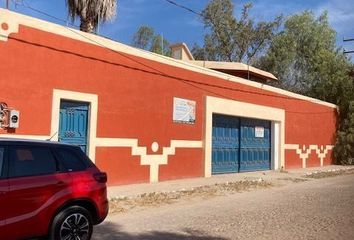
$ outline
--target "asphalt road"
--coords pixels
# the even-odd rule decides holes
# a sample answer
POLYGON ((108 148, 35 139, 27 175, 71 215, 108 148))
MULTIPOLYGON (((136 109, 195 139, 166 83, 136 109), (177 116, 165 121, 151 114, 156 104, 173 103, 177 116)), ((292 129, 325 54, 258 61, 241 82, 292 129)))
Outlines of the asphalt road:
POLYGON ((246 192, 214 197, 196 198, 180 201, 176 203, 156 207, 140 208, 125 213, 109 216, 105 222, 95 228, 93 239, 100 240, 122 239, 127 240, 206 240, 241 239, 337 239, 354 240, 354 174, 348 175, 313 180, 297 183, 292 183, 285 186, 254 190, 246 192))

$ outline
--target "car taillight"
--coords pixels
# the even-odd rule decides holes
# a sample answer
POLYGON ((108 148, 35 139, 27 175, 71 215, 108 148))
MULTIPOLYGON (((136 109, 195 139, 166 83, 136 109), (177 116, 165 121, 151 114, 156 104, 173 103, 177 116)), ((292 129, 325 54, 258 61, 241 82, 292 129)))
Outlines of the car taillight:
POLYGON ((101 183, 106 183, 107 181, 107 174, 104 172, 101 172, 93 174, 94 179, 98 182, 101 183))

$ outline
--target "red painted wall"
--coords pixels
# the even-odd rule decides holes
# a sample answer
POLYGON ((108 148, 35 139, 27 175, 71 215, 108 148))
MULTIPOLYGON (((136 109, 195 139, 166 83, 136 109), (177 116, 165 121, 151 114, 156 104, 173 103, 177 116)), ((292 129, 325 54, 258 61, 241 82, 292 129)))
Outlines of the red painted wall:
MULTIPOLYGON (((139 139, 139 146, 148 146, 148 153, 153 154, 149 147, 154 141, 158 142, 160 147, 157 154, 161 154, 162 147, 170 146, 170 139, 203 140, 204 126, 205 96, 215 96, 284 109, 286 113, 285 143, 307 145, 312 144, 323 145, 334 144, 333 135, 335 131, 335 109, 301 100, 289 98, 279 94, 224 80, 130 55, 114 52, 104 48, 20 25, 19 33, 11 34, 7 42, 0 42, 0 67, 2 92, 0 100, 21 111, 20 127, 14 132, 18 134, 39 135, 49 135, 53 89, 58 89, 98 94, 98 116, 97 137, 120 138, 132 138, 139 139), (173 96, 196 101, 196 123, 192 125, 172 123, 173 96)), ((96 159, 97 165, 109 173, 109 184, 123 184, 149 181, 149 166, 140 166, 138 157, 132 156, 128 148, 97 148, 96 159)), ((170 156, 168 165, 159 166, 160 180, 204 176, 204 148, 199 149, 178 149, 175 156, 170 156)), ((286 167, 301 167, 301 161, 293 150, 286 150, 286 167)), ((319 161, 310 158, 310 165, 317 166, 319 161)), ((325 164, 330 164, 332 159, 328 158, 325 164)))
POLYGON ((140 166, 140 161, 139 157, 135 156, 131 156, 131 148, 97 148, 97 156, 100 156, 100 161, 97 162, 100 168, 104 170, 108 173, 108 179, 110 185, 124 184, 129 184, 133 181, 137 183, 142 182, 149 182, 149 166, 140 166))
POLYGON ((191 178, 197 176, 204 176, 204 164, 203 157, 201 160, 201 156, 203 156, 203 149, 176 149, 176 155, 169 157, 168 165, 161 165, 159 169, 159 180, 163 181, 166 180, 170 180, 180 178, 191 178))

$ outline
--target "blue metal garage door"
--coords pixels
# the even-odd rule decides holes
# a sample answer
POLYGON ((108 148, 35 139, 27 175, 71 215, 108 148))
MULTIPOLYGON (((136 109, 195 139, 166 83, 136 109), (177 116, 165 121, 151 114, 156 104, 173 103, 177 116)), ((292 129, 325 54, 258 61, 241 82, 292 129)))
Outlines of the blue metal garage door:
POLYGON ((85 153, 87 150, 87 143, 88 121, 88 113, 89 107, 87 103, 76 102, 62 101, 60 105, 60 110, 59 133, 59 141, 68 143, 80 146, 85 153))
POLYGON ((240 131, 241 138, 240 145, 240 171, 270 170, 271 145, 270 142, 270 127, 271 125, 269 121, 260 120, 254 119, 241 118, 240 131))
POLYGON ((265 170, 270 169, 270 153, 271 149, 270 138, 270 122, 262 120, 235 117, 231 116, 213 114, 212 147, 212 174, 246 171, 265 170))
POLYGON ((238 118, 222 115, 213 115, 212 143, 212 173, 225 173, 238 172, 239 168, 239 126, 240 122, 238 118))

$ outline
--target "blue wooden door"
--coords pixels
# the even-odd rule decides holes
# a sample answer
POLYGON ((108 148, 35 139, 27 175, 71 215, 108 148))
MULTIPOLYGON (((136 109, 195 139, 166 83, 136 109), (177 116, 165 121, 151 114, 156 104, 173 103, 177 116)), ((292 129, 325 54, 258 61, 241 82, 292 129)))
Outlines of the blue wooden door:
POLYGON ((269 121, 254 119, 242 118, 240 122, 240 171, 268 170, 270 169, 271 145, 270 130, 271 124, 269 121))
POLYGON ((234 117, 223 115, 219 115, 213 114, 212 140, 212 174, 238 172, 239 166, 239 119, 234 117))
POLYGON ((59 141, 68 143, 80 146, 83 151, 87 153, 87 145, 88 123, 88 115, 89 107, 87 103, 78 102, 62 101, 60 105, 59 133, 59 141))

